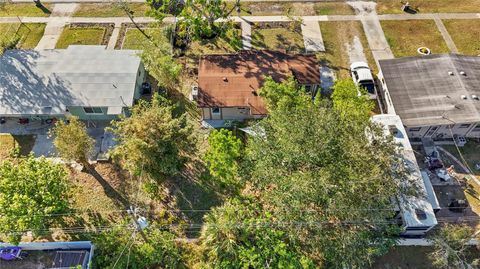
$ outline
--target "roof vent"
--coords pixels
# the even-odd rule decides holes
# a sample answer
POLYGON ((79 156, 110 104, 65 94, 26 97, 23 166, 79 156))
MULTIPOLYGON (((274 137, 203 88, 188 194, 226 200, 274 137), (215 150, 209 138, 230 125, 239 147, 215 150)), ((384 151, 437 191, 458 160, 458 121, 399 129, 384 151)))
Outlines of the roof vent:
POLYGON ((479 96, 475 95, 471 95, 471 98, 478 101, 479 100, 479 96))
POLYGON ((464 71, 460 71, 460 75, 465 76, 466 76, 466 73, 464 71))
POLYGON ((453 76, 455 74, 451 71, 450 71, 447 73, 451 76, 453 76))
POLYGON ((466 100, 468 99, 466 95, 461 95, 461 99, 466 100))
POLYGON ((223 77, 223 81, 225 82, 229 82, 228 81, 227 77, 223 77))
POLYGON ((254 96, 258 96, 258 93, 256 91, 252 91, 252 93, 254 96))

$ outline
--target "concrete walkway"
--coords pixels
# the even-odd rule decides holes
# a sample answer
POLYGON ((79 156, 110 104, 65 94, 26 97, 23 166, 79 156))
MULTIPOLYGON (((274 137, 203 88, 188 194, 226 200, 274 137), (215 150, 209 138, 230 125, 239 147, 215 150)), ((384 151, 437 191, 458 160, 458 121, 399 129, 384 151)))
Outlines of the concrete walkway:
POLYGON ((448 47, 450 51, 454 53, 458 53, 458 50, 453 40, 447 30, 441 19, 440 19, 436 16, 434 19, 436 25, 440 32, 448 47))
POLYGON ((121 27, 121 23, 115 23, 115 25, 111 36, 108 43, 107 48, 108 49, 115 49, 115 46, 117 42, 120 32, 121 27))
POLYGON ((321 52, 325 51, 325 48, 320 28, 319 22, 317 21, 305 21, 301 24, 301 28, 304 41, 304 44, 306 52, 321 52))
POLYGON ((54 49, 59 38, 67 22, 69 17, 76 9, 78 4, 74 3, 68 4, 54 4, 53 11, 45 28, 44 34, 43 36, 35 48, 35 49, 39 50, 44 49, 54 49))
POLYGON ((251 39, 252 41, 251 34, 251 23, 247 21, 242 21, 241 23, 242 35, 243 49, 245 50, 249 50, 252 48, 251 39))

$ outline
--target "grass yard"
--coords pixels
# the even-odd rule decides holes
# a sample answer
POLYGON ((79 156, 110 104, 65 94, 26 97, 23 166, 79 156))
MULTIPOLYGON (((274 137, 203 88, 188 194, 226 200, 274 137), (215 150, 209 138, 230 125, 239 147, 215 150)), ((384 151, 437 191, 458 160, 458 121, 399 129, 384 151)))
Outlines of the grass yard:
POLYGON ((52 6, 51 4, 45 3, 42 8, 37 7, 33 2, 31 3, 23 3, 7 4, 4 8, 0 8, 0 17, 20 16, 33 17, 47 17, 51 14, 52 6))
POLYGON ((396 57, 417 56, 417 49, 422 46, 428 47, 433 54, 444 53, 448 53, 449 50, 441 34, 437 28, 433 20, 408 20, 404 21, 380 21, 387 40, 393 53, 396 57))
MULTIPOLYGON (((480 143, 475 141, 469 140, 465 146, 459 148, 468 165, 474 173, 477 172, 477 175, 480 175, 480 171, 476 171, 475 168, 475 164, 476 164, 480 163, 480 143)), ((442 147, 452 154, 459 160, 463 163, 463 162, 460 156, 455 145, 442 145, 442 147)))
POLYGON ((449 33, 456 45, 460 53, 470 55, 480 55, 480 19, 474 20, 444 20, 443 22, 449 33))
POLYGON ((31 49, 35 47, 43 36, 46 25, 41 23, 32 23, 22 24, 18 23, 12 24, 8 23, 4 24, 2 23, 0 26, 0 31, 3 35, 0 35, 0 41, 7 41, 7 39, 16 36, 20 37, 17 47, 24 49, 31 49))
POLYGON ((290 29, 284 28, 271 28, 269 29, 258 29, 252 30, 252 46, 256 49, 286 50, 288 52, 294 52, 299 53, 304 52, 304 42, 303 37, 301 33, 290 29))
POLYGON ((187 50, 186 54, 193 55, 212 54, 229 53, 233 53, 241 48, 241 30, 235 29, 228 35, 231 36, 231 39, 225 38, 220 38, 220 37, 209 40, 195 41, 190 44, 187 50))
MULTIPOLYGON (((87 4, 80 4, 73 14, 74 17, 125 17, 126 15, 125 11, 118 6, 120 5, 114 4, 104 4, 106 3, 99 4, 89 3, 87 4)), ((144 3, 129 3, 129 8, 134 12, 133 15, 137 17, 141 17, 145 16, 145 12, 149 10, 149 6, 144 3)))
POLYGON ((0 161, 9 157, 12 152, 12 150, 16 148, 20 148, 20 155, 28 155, 32 149, 36 138, 32 135, 18 135, 4 134, 0 134, 0 161))
POLYGON ((74 44, 77 45, 101 45, 106 29, 102 27, 80 28, 69 27, 65 28, 60 36, 56 46, 57 49, 61 49, 66 48, 70 45, 74 44))
MULTIPOLYGON (((145 50, 144 49, 152 46, 151 42, 136 28, 128 28, 126 32, 122 46, 122 49, 145 50)), ((144 31, 149 35, 156 40, 159 40, 164 32, 159 28, 145 28, 144 31)))
MULTIPOLYGON (((313 2, 241 2, 241 11, 240 15, 245 16, 257 16, 280 15, 302 15, 306 16, 311 15, 347 15, 354 14, 354 10, 349 5, 344 2, 321 2, 317 3, 313 2)), ((233 7, 234 2, 228 2, 227 4, 229 8, 233 7)), ((235 10, 232 15, 238 15, 235 10)))
MULTIPOLYGON (((474 12, 472 13, 480 12, 480 0, 461 0, 463 1, 455 0, 412 0, 408 1, 412 7, 418 8, 419 13, 467 13, 474 12)), ((402 3, 398 0, 377 0, 377 12, 380 14, 396 14, 403 13, 401 10, 402 3)))
POLYGON ((361 23, 357 21, 339 21, 337 22, 321 22, 320 26, 326 50, 326 52, 318 54, 321 59, 329 65, 329 67, 335 70, 338 78, 349 78, 350 76, 349 72, 350 60, 347 49, 346 44, 352 43, 355 36, 358 37, 363 47, 363 51, 368 63, 374 74, 377 73, 377 68, 373 56, 368 48, 368 44, 361 23))

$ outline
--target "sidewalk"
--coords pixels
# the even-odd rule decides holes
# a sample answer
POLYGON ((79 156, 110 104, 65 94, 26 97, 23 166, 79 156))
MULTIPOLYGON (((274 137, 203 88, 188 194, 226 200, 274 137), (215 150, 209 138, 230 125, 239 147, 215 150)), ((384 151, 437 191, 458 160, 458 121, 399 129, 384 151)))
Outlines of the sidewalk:
POLYGON ((79 4, 72 3, 70 4, 55 4, 53 10, 52 15, 48 18, 50 18, 45 28, 44 34, 43 36, 35 48, 35 49, 39 50, 44 49, 54 49, 59 38, 70 16, 74 12, 78 5, 79 4))

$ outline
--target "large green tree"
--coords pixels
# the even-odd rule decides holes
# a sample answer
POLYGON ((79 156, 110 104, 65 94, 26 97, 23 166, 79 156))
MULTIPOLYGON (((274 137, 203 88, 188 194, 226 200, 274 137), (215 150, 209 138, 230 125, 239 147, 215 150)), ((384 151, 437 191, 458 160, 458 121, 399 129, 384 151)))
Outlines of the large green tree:
POLYGON ((203 253, 203 267, 224 269, 235 268, 314 268, 313 261, 301 252, 298 245, 291 241, 286 232, 279 229, 272 224, 275 220, 271 213, 263 209, 258 203, 246 200, 240 201, 235 199, 226 202, 223 206, 215 209, 205 217, 205 223, 202 232, 201 237, 203 253))
POLYGON ((16 159, 13 161, 5 161, 0 164, 0 233, 3 233, 11 243, 18 243, 23 233, 31 230, 35 236, 40 234, 51 226, 56 220, 55 216, 67 211, 69 206, 68 199, 69 188, 67 182, 67 173, 61 165, 55 164, 48 160, 43 158, 36 159, 32 156, 27 156, 29 157, 16 159))
POLYGON ((88 164, 88 159, 93 150, 95 140, 88 135, 86 125, 76 117, 69 117, 68 122, 61 120, 56 122, 55 126, 50 131, 50 135, 54 137, 53 143, 57 151, 62 158, 69 161, 76 161, 82 164, 88 164))
POLYGON ((236 137, 235 137, 231 131, 224 129, 212 131, 209 136, 208 141, 209 146, 203 158, 206 163, 210 173, 215 179, 224 184, 237 184, 238 168, 238 163, 241 153, 242 142, 236 137))
POLYGON ((194 151, 195 147, 195 139, 192 126, 187 120, 186 114, 178 113, 176 107, 170 103, 167 99, 155 93, 150 103, 141 99, 138 104, 134 105, 131 110, 131 116, 112 122, 112 131, 117 137, 119 143, 112 151, 112 157, 120 162, 123 167, 135 175, 140 176, 146 176, 158 182, 163 181, 166 177, 177 175, 181 170, 190 153, 194 151))
POLYGON ((225 22, 232 13, 237 10, 240 1, 238 0, 232 5, 227 5, 227 2, 223 0, 188 0, 184 1, 170 0, 149 0, 147 1, 151 8, 150 15, 156 18, 161 22, 168 16, 176 15, 176 35, 179 40, 187 41, 213 38, 213 37, 225 34, 232 26, 233 23, 225 22), (215 22, 220 19, 224 19, 223 23, 215 22))
MULTIPOLYGON (((392 171, 392 167, 403 165, 395 156, 395 148, 390 139, 384 139, 382 130, 364 117, 354 115, 366 115, 370 106, 362 103, 369 101, 363 98, 355 99, 358 104, 345 106, 336 104, 329 100, 318 98, 316 102, 308 101, 308 97, 296 84, 290 80, 285 83, 268 82, 268 89, 264 87, 260 92, 266 100, 270 116, 262 120, 256 127, 262 135, 249 137, 246 150, 245 178, 252 181, 264 204, 271 208, 276 221, 287 224, 282 229, 302 244, 302 249, 308 252, 312 258, 324 264, 326 268, 365 268, 371 261, 374 256, 384 253, 395 241, 394 235, 399 231, 388 219, 392 216, 393 209, 392 199, 398 195, 403 178, 392 171), (288 94, 270 97, 277 90, 288 94), (350 110, 357 110, 345 112, 344 108, 350 110)), ((348 89, 352 92, 357 92, 353 85, 348 89)))

